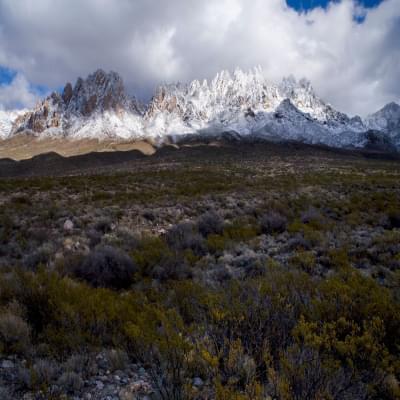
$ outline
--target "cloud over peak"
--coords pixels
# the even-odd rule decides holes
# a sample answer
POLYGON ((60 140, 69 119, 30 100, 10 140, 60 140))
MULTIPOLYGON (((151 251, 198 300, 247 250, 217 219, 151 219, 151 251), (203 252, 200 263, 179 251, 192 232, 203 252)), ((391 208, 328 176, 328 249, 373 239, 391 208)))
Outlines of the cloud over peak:
POLYGON ((33 91, 31 86, 25 77, 21 74, 17 74, 12 80, 9 84, 0 85, 0 109, 15 109, 28 107, 32 107, 39 99, 37 94, 33 91))
POLYGON ((400 0, 386 0, 373 9, 365 9, 351 0, 331 3, 327 8, 318 8, 300 13, 287 6, 285 0, 210 0, 198 1, 120 0, 37 0, 33 3, 29 0, 0 0, 0 64, 21 71, 30 82, 51 87, 58 87, 100 67, 121 73, 129 89, 140 97, 147 97, 152 94, 156 85, 163 82, 210 78, 222 69, 249 68, 260 64, 269 80, 275 81, 290 73, 299 78, 304 76, 311 80, 318 93, 337 108, 350 113, 365 114, 374 111, 386 103, 400 98, 399 68, 400 62, 400 0))

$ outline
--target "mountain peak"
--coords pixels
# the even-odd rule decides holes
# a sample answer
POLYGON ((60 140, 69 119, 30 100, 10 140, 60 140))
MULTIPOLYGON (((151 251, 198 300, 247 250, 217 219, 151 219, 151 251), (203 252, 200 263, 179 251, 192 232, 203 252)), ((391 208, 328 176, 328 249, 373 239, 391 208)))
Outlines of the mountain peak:
POLYGON ((186 84, 181 83, 161 85, 143 112, 135 99, 127 95, 122 78, 115 72, 106 72, 101 68, 84 78, 78 78, 74 86, 70 83, 66 84, 61 94, 55 93, 45 99, 33 110, 14 120, 3 118, 2 131, 11 129, 11 134, 23 131, 32 132, 37 135, 64 136, 75 138, 93 138, 114 137, 127 139, 148 138, 157 138, 162 141, 165 137, 191 133, 235 131, 238 135, 261 134, 271 137, 337 146, 362 146, 366 141, 365 133, 370 129, 382 132, 400 145, 400 105, 391 102, 364 122, 358 117, 350 118, 345 114, 338 111, 318 97, 309 81, 305 78, 298 80, 293 76, 286 77, 279 83, 271 83, 264 75, 260 67, 247 71, 237 69, 232 72, 224 70, 208 81, 195 80, 186 84))
POLYGON ((400 110, 400 105, 398 103, 394 102, 391 102, 387 104, 381 109, 383 110, 392 112, 396 112, 400 110))
POLYGON ((61 95, 58 93, 53 93, 39 104, 35 109, 25 115, 18 127, 14 128, 14 132, 18 132, 27 130, 37 134, 45 133, 66 135, 70 129, 78 131, 84 120, 100 119, 108 112, 121 119, 127 114, 135 116, 139 114, 139 108, 135 99, 130 97, 126 94, 122 78, 117 73, 112 71, 108 73, 101 69, 99 69, 91 74, 85 79, 79 77, 73 87, 71 83, 66 84, 61 95))
POLYGON ((87 117, 91 115, 95 112, 102 112, 112 110, 119 112, 125 109, 135 108, 135 106, 130 100, 126 94, 122 78, 114 71, 107 73, 103 69, 99 69, 88 76, 85 80, 79 77, 71 93, 68 83, 66 88, 68 93, 66 100, 67 112, 87 117))

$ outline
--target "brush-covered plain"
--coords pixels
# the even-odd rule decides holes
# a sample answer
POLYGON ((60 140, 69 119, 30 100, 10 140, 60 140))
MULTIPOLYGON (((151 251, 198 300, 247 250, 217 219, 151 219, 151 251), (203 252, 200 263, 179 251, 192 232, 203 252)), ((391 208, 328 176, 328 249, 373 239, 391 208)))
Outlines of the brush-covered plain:
POLYGON ((198 148, 169 157, 138 161, 128 166, 70 176, 0 179, 0 388, 1 398, 61 399, 86 397, 89 392, 102 399, 104 387, 112 386, 109 398, 196 399, 240 400, 277 399, 395 399, 400 397, 400 163, 320 150, 289 151, 280 154, 249 150, 238 151, 198 148), (129 385, 131 377, 109 384, 114 371, 133 366, 145 377, 146 385, 129 385), (107 376, 92 389, 91 376, 107 376), (106 357, 108 364, 102 373, 98 363, 106 357))

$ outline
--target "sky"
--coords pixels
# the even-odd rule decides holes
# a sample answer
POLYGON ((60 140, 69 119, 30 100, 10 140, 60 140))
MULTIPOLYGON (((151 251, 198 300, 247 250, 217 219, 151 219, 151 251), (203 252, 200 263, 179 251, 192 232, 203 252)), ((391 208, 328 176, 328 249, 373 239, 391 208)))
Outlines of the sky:
POLYGON ((400 102, 400 0, 231 0, 34 0, 0 0, 0 108, 6 109, 32 107, 38 99, 51 90, 60 90, 67 81, 74 83, 79 75, 84 77, 99 68, 116 71, 121 74, 130 93, 142 99, 149 99, 158 84, 178 81, 187 82, 193 79, 209 79, 222 69, 233 70, 237 67, 247 70, 260 65, 269 81, 277 82, 285 76, 309 79, 320 96, 340 111, 364 116, 377 110, 390 101, 400 102))

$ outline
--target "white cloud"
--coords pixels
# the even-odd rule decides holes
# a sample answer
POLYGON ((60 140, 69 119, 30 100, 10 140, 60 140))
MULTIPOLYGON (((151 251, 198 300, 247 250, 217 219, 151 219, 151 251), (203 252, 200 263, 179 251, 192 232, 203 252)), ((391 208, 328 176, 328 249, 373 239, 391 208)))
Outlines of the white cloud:
POLYGON ((221 69, 248 68, 261 64, 268 78, 275 80, 289 74, 310 79, 319 94, 339 109, 347 112, 364 114, 374 111, 386 103, 400 98, 399 66, 400 62, 400 0, 385 0, 377 8, 366 10, 350 0, 332 3, 327 9, 318 8, 306 13, 298 13, 287 7, 285 0, 168 0, 35 0, 0 0, 0 64, 22 71, 31 82, 56 87, 98 68, 111 69, 121 73, 129 88, 140 96, 149 96, 160 81, 170 81, 209 78, 221 69), (354 20, 354 15, 366 17, 364 23, 358 25, 354 20))
POLYGON ((21 74, 17 74, 9 85, 0 85, 0 108, 11 109, 31 107, 35 104, 38 99, 37 95, 33 92, 27 79, 21 74))

